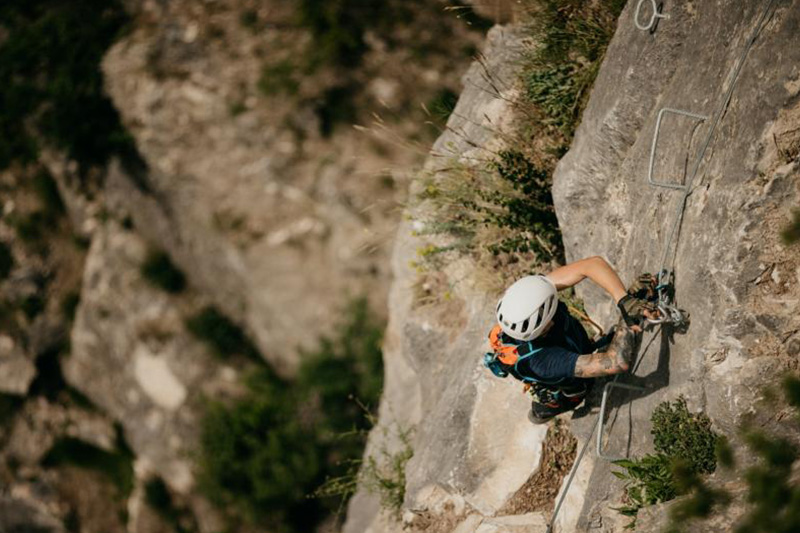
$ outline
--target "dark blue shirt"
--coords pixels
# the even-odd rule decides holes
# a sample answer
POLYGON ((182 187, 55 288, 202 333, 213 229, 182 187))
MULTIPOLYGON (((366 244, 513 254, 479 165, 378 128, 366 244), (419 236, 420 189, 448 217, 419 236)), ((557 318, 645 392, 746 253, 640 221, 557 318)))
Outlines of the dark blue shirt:
MULTIPOLYGON (((559 302, 554 318, 554 325, 545 335, 531 341, 519 343, 518 351, 522 354, 528 353, 532 350, 539 350, 531 356, 521 360, 516 368, 515 377, 529 377, 546 384, 550 383, 562 385, 574 384, 581 379, 574 377, 575 364, 580 355, 591 353, 595 350, 595 346, 578 320, 570 315, 564 302, 559 302)), ((504 341, 514 341, 504 334, 504 341)))

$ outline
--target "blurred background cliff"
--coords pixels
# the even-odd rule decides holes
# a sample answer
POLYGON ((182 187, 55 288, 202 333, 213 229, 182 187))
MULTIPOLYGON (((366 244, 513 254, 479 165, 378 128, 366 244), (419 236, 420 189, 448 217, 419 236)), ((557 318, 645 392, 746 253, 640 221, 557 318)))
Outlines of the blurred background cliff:
POLYGON ((511 19, 510 7, 501 1, 472 6, 441 0, 174 0, 5 0, 0 9, 0 409, 0 530, 95 532, 229 532, 337 530, 341 497, 310 496, 326 481, 351 473, 362 453, 365 431, 380 395, 383 373, 380 349, 389 279, 389 253, 410 177, 444 126, 461 90, 461 78, 493 24, 511 19))

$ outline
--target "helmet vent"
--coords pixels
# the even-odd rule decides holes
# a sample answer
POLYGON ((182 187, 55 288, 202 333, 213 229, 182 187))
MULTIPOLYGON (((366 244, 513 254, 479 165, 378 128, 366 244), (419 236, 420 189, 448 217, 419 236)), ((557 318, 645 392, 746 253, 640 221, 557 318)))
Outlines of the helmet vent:
POLYGON ((503 315, 501 313, 499 316, 499 319, 502 323, 503 319, 503 315))
POLYGON ((525 333, 528 329, 529 323, 529 319, 527 319, 523 322, 521 331, 525 333))
POLYGON ((513 323, 511 326, 511 330, 513 331, 517 331, 516 330, 517 323, 513 323))

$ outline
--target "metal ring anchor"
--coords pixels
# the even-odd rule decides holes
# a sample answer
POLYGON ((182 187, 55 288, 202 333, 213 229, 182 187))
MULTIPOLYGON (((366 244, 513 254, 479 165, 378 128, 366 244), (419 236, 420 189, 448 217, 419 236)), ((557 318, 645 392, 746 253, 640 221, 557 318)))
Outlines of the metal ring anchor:
POLYGON ((639 0, 636 9, 634 19, 635 26, 640 30, 647 31, 651 29, 659 18, 668 19, 671 17, 667 14, 660 13, 656 0, 650 0, 652 7, 653 13, 649 22, 647 25, 641 24, 639 20, 642 5, 647 1, 645 0, 639 0))
POLYGON ((652 143, 648 171, 648 182, 650 185, 679 190, 686 190, 688 185, 682 185, 664 182, 658 182, 653 179, 653 174, 657 141, 659 136, 659 132, 662 120, 664 114, 669 113, 686 116, 697 120, 704 121, 708 119, 707 116, 673 108, 662 108, 658 114, 652 143))

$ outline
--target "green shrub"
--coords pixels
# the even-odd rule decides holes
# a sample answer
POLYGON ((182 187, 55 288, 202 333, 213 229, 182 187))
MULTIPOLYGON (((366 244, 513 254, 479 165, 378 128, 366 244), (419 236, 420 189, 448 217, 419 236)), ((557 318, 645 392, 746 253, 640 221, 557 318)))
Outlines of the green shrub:
POLYGON ((505 150, 497 153, 496 158, 483 168, 478 168, 455 165, 443 173, 425 178, 415 201, 427 203, 430 216, 416 233, 419 236, 446 236, 445 244, 427 246, 419 249, 418 254, 425 267, 437 269, 443 256, 450 253, 456 255, 488 253, 492 256, 511 254, 518 257, 527 255, 529 265, 532 261, 543 262, 563 257, 563 247, 551 195, 549 173, 533 164, 521 151, 505 150))
POLYGON ((268 524, 272 531, 313 531, 341 503, 330 499, 308 499, 309 495, 326 480, 343 476, 363 452, 367 424, 363 412, 353 398, 357 397, 367 404, 376 404, 380 393, 382 374, 380 348, 381 324, 372 317, 365 301, 357 301, 349 307, 346 321, 340 325, 335 337, 321 339, 318 350, 304 354, 297 378, 289 383, 263 368, 248 378, 249 393, 228 406, 218 402, 210 402, 203 424, 199 470, 199 482, 204 493, 217 504, 232 509, 249 520, 268 524))
POLYGON ((398 518, 405 498, 406 474, 406 465, 413 456, 413 450, 410 439, 410 432, 405 430, 399 430, 400 446, 398 450, 393 453, 384 448, 380 450, 377 459, 374 455, 367 458, 362 471, 361 478, 367 490, 377 493, 380 497, 382 507, 394 513, 398 518))
POLYGON ((199 312, 186 320, 187 329, 198 339, 208 344, 216 355, 222 358, 228 358, 235 355, 239 355, 251 358, 261 362, 262 360, 256 347, 245 334, 242 329, 216 308, 212 306, 207 306, 199 312))
POLYGON ((200 482, 202 490, 218 505, 234 508, 251 522, 265 521, 274 529, 280 529, 282 525, 301 521, 294 530, 301 531, 306 524, 302 517, 319 514, 313 503, 305 499, 308 490, 317 481, 320 470, 320 459, 311 429, 303 426, 299 414, 290 401, 288 387, 262 371, 249 379, 251 393, 231 406, 215 403, 210 404, 204 420, 201 444, 203 455, 200 465, 200 482))
POLYGON ((618 509, 621 513, 627 516, 635 517, 640 508, 674 499, 677 495, 677 490, 673 479, 671 458, 664 454, 646 455, 637 460, 619 460, 614 463, 626 471, 612 471, 615 476, 628 482, 626 489, 627 504, 618 509))
POLYGON ((548 261, 560 254, 561 238, 552 198, 547 172, 537 167, 519 151, 501 151, 493 164, 500 178, 510 185, 515 194, 505 194, 496 190, 480 195, 489 206, 483 208, 485 214, 484 223, 511 230, 517 233, 489 246, 489 250, 494 254, 534 252, 542 261, 548 261))
MULTIPOLYGON (((529 13, 525 21, 531 44, 520 64, 518 79, 522 94, 520 101, 514 102, 518 111, 514 131, 501 134, 506 145, 487 165, 454 163, 436 175, 422 175, 423 186, 416 199, 422 202, 429 201, 424 229, 416 231, 419 236, 431 236, 434 243, 420 248, 422 270, 439 270, 446 258, 470 255, 485 268, 495 273, 501 264, 509 277, 523 273, 508 268, 509 264, 528 265, 563 259, 563 247, 551 195, 552 174, 558 160, 568 148, 625 1, 589 2, 574 0, 523 0, 522 5, 529 13)), ((491 84, 491 72, 486 72, 491 84)))
POLYGON ((573 0, 528 0, 530 13, 529 28, 534 45, 527 55, 520 74, 526 99, 538 113, 545 124, 558 130, 563 136, 563 142, 568 144, 578 124, 580 115, 608 44, 616 27, 616 21, 626 2, 622 0, 594 3, 589 3, 573 0))
POLYGON ((31 162, 38 157, 37 135, 29 132, 25 125, 32 120, 36 130, 49 142, 66 151, 68 156, 79 162, 82 171, 92 165, 103 164, 115 153, 126 158, 137 157, 132 141, 121 125, 117 112, 104 93, 100 60, 128 20, 122 3, 117 0, 78 0, 67 3, 56 0, 5 0, 0 6, 0 15, 6 35, 0 47, 0 119, 0 168, 6 168, 12 161, 31 162))
POLYGON ((714 472, 716 468, 716 452, 719 436, 712 430, 710 418, 703 414, 691 414, 688 410, 685 399, 680 398, 671 403, 667 402, 661 403, 654 411, 651 418, 653 427, 652 432, 656 451, 685 461, 692 471, 703 474, 708 474, 714 472))
POLYGON ((449 117, 457 104, 458 96, 455 92, 447 88, 443 88, 437 92, 427 104, 426 107, 432 118, 435 124, 441 128, 447 123, 449 117))
POLYGON ((149 252, 141 268, 141 273, 144 278, 153 285, 170 293, 180 293, 186 288, 186 279, 184 275, 172 262, 168 254, 162 251, 154 251, 149 252))
POLYGON ((65 465, 70 465, 97 471, 105 475, 117 488, 119 498, 124 500, 129 496, 133 488, 134 478, 133 465, 134 455, 123 439, 121 428, 117 427, 117 450, 110 452, 96 447, 81 440, 69 437, 62 438, 55 443, 43 460, 43 466, 54 467, 65 465))
MULTIPOLYGON (((790 533, 800 530, 800 484, 794 474, 800 454, 797 449, 796 436, 800 430, 800 380, 797 376, 789 375, 784 379, 783 386, 784 397, 795 417, 781 421, 782 430, 790 430, 791 437, 777 435, 773 432, 743 426, 743 436, 751 455, 757 458, 757 462, 743 470, 737 470, 732 451, 726 441, 722 440, 718 443, 718 461, 727 468, 733 469, 737 477, 743 480, 746 486, 746 513, 734 523, 734 533, 790 533)), ((668 533, 703 530, 696 520, 710 517, 714 511, 724 509, 733 499, 728 491, 711 485, 695 474, 676 471, 675 476, 684 486, 689 495, 671 508, 668 533)), ((767 389, 765 396, 770 395, 767 389)))
POLYGON ((616 465, 622 467, 625 471, 613 471, 614 476, 627 481, 625 489, 626 503, 616 510, 634 519, 628 527, 633 527, 638 510, 645 506, 668 501, 688 492, 698 485, 699 475, 712 473, 716 467, 716 456, 720 438, 711 428, 711 421, 704 413, 690 414, 682 397, 672 403, 663 401, 654 411, 651 418, 656 453, 637 459, 615 461, 616 465))
POLYGON ((14 259, 10 247, 4 242, 0 241, 0 281, 5 280, 10 274, 14 266, 14 259))

